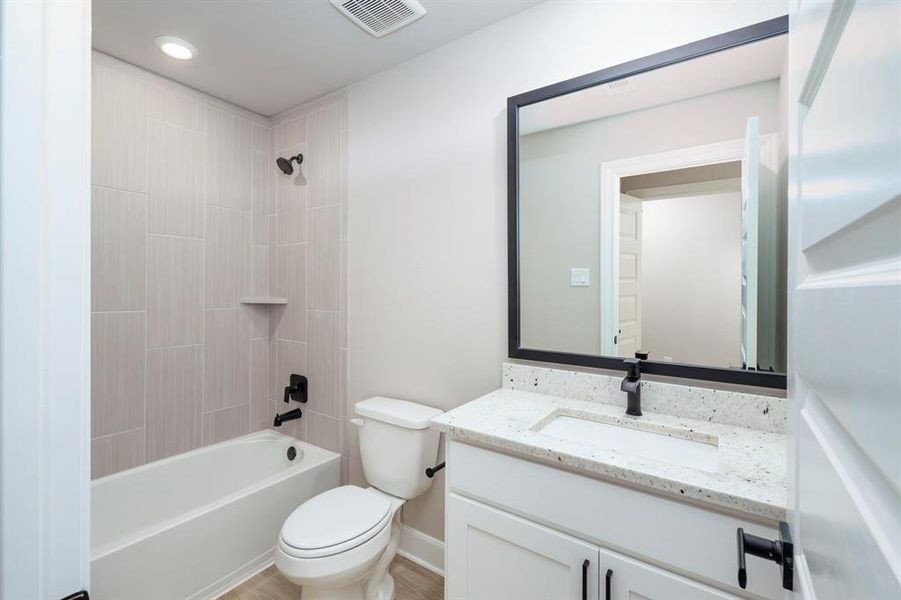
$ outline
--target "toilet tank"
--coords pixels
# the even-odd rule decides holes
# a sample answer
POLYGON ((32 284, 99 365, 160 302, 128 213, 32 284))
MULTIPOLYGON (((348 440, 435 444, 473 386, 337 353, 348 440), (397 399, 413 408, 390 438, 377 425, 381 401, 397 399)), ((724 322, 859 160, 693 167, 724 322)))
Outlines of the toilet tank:
POLYGON ((432 480, 425 475, 425 469, 434 465, 437 458, 439 439, 439 431, 430 428, 430 420, 444 411, 413 402, 383 397, 374 397, 356 403, 355 412, 361 418, 353 420, 359 428, 359 438, 363 469, 369 484, 382 491, 401 498, 412 499, 422 494, 430 487, 432 480))

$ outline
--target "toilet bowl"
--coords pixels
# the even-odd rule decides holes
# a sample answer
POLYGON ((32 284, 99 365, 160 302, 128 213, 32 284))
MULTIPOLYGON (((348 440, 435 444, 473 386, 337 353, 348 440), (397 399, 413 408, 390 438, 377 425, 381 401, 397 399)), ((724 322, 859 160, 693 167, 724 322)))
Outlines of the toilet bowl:
POLYGON ((275 555, 275 565, 287 579, 302 587, 302 600, 393 600, 394 582, 387 570, 396 553, 400 535, 400 509, 408 499, 418 496, 430 487, 432 481, 425 476, 425 468, 433 465, 437 455, 438 433, 429 429, 430 420, 443 411, 407 401, 376 397, 357 403, 355 409, 360 418, 352 420, 358 427, 364 471, 372 486, 368 488, 346 485, 323 492, 299 506, 286 520, 280 532, 275 555))

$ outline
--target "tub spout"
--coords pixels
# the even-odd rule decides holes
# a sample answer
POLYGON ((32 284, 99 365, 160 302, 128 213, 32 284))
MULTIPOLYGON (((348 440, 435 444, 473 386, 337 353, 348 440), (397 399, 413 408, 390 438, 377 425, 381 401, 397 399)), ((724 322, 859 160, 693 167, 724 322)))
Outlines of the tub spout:
POLYGON ((297 408, 281 414, 276 414, 274 419, 273 426, 278 427, 282 425, 285 422, 301 418, 302 416, 302 410, 299 408, 297 408))

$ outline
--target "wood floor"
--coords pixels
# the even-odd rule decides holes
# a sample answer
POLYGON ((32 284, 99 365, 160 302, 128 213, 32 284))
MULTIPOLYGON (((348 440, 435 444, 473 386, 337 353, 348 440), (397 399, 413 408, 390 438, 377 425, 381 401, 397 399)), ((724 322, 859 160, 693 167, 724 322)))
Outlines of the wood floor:
MULTIPOLYGON (((394 578, 396 589, 395 600, 443 600, 443 578, 399 556, 391 563, 390 572, 394 578)), ((221 597, 220 600, 299 600, 301 589, 284 578, 275 566, 271 566, 221 597)))

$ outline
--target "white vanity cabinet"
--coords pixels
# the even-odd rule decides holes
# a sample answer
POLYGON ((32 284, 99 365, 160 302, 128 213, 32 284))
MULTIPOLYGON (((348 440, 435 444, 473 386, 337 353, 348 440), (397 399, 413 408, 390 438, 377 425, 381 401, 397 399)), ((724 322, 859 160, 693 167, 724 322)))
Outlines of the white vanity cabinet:
POLYGON ((601 549, 600 554, 602 598, 608 600, 739 600, 737 596, 705 585, 662 569, 611 551, 601 549), (610 593, 607 597, 608 578, 610 593))
POLYGON ((448 517, 446 535, 447 558, 446 571, 455 575, 447 580, 447 598, 496 599, 543 599, 574 600, 598 598, 598 547, 524 519, 451 493, 447 500, 448 517))
POLYGON ((747 532, 774 540, 777 526, 716 511, 580 475, 566 470, 451 440, 447 448, 446 545, 446 596, 448 600, 737 600, 741 598, 784 599, 779 570, 774 563, 748 556, 748 590, 740 590, 737 585, 736 529, 743 526, 747 532), (610 594, 606 590, 608 569, 610 574, 610 594))

